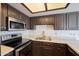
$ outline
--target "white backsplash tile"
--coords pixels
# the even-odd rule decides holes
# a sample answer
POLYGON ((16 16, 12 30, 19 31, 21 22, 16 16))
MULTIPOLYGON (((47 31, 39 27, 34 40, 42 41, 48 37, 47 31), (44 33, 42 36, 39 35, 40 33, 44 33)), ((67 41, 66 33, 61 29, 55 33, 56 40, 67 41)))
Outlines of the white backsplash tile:
MULTIPOLYGON (((76 31, 72 30, 71 31, 69 30, 54 30, 56 31, 52 30, 46 30, 45 33, 46 36, 55 37, 53 36, 65 38, 69 39, 67 38, 71 39, 75 39, 79 40, 79 31, 74 30, 76 31)), ((43 31, 41 30, 30 30, 28 33, 28 29, 26 32, 25 30, 23 35, 32 36, 30 37, 35 36, 41 36, 43 31)))
MULTIPOLYGON (((77 30, 44 30, 46 36, 50 36, 51 38, 54 37, 60 37, 66 39, 70 39, 79 40, 79 31, 77 30)), ((18 33, 21 33, 23 38, 27 38, 31 37, 42 36, 42 34, 43 30, 26 30, 24 31, 6 31, 0 32, 0 35, 6 35, 18 33)))

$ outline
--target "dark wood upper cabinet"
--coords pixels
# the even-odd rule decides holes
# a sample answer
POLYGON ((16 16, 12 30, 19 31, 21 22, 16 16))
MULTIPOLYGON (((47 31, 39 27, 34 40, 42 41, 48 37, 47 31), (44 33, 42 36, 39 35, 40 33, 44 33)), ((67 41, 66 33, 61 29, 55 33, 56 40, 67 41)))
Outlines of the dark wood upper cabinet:
POLYGON ((34 22, 32 23, 36 25, 38 25, 36 24, 43 25, 50 25, 54 24, 54 16, 44 16, 40 17, 35 17, 30 19, 34 19, 30 21, 34 22))
POLYGON ((18 11, 12 7, 8 5, 8 16, 14 17, 15 18, 20 19, 20 15, 19 11, 18 11))
POLYGON ((77 13, 76 12, 74 13, 68 13, 67 16, 67 30, 77 30, 78 29, 77 24, 78 24, 77 19, 77 13))
POLYGON ((37 17, 31 18, 31 27, 34 27, 32 26, 39 24, 39 25, 43 24, 41 25, 53 24, 56 31, 57 30, 78 30, 79 28, 79 13, 78 12, 74 12, 72 13, 68 13, 55 15, 47 16, 37 17))
POLYGON ((24 14, 22 13, 10 6, 8 6, 8 16, 10 16, 16 18, 20 21, 25 23, 26 24, 25 28, 28 29, 30 28, 30 19, 29 21, 30 18, 24 14))
POLYGON ((78 19, 78 31, 79 29, 79 12, 77 13, 78 17, 77 15, 78 19))
POLYGON ((1 3, 0 5, 0 31, 1 29, 1 3))
POLYGON ((7 4, 3 4, 2 2, 1 7, 1 30, 6 30, 6 24, 7 12, 8 11, 7 8, 7 4))
POLYGON ((30 19, 29 21, 30 18, 24 14, 17 10, 11 6, 5 3, 1 3, 1 8, 0 6, 1 12, 0 10, 1 15, 1 19, 0 22, 1 26, 0 24, 1 30, 7 30, 7 17, 10 17, 8 16, 15 18, 20 21, 25 23, 27 25, 25 26, 27 30, 28 29, 30 28, 30 19))
POLYGON ((60 15, 55 15, 55 30, 66 30, 66 14, 58 14, 60 15))
POLYGON ((38 17, 32 17, 30 21, 31 25, 32 30, 35 25, 54 25, 54 16, 42 16, 38 17))

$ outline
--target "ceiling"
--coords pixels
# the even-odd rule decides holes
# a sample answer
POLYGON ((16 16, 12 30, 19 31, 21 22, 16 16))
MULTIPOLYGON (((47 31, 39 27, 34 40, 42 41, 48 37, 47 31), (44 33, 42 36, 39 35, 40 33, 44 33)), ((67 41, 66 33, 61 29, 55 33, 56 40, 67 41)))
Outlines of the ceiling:
MULTIPOLYGON (((30 17, 42 16, 55 14, 66 13, 72 12, 79 11, 79 3, 70 3, 67 8, 61 9, 63 8, 56 7, 51 5, 52 4, 47 4, 47 6, 49 5, 51 6, 47 7, 46 6, 47 10, 46 12, 45 9, 46 11, 45 6, 42 2, 42 4, 38 3, 43 6, 41 6, 39 11, 38 4, 37 6, 36 4, 37 8, 35 7, 33 8, 38 9, 33 11, 35 13, 31 13, 27 8, 22 5, 23 4, 25 3, 8 3, 8 4, 21 12, 30 17), (41 12, 42 9, 43 12, 41 12), (51 8, 51 12, 50 10, 51 8), (44 8, 43 9, 43 7, 44 7, 44 8), (57 8, 58 8, 58 9, 57 10, 57 8)), ((65 7, 66 7, 67 3, 62 6, 65 7)), ((34 2, 33 5, 35 4, 34 2)), ((59 3, 55 3, 57 4, 59 3)), ((29 4, 30 4, 30 3, 29 2, 29 4)), ((58 6, 59 6, 60 5, 58 5, 58 6)), ((30 8, 30 7, 29 6, 29 8, 30 8)))
POLYGON ((22 5, 32 13, 39 13, 37 12, 41 13, 39 12, 45 12, 55 10, 64 9, 70 4, 68 3, 22 3, 22 5))

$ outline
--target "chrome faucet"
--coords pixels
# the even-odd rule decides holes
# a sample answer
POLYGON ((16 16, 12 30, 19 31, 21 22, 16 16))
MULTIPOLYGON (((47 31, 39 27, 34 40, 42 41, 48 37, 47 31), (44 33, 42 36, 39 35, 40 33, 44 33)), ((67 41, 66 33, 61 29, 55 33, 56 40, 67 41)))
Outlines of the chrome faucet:
POLYGON ((43 29, 42 35, 45 36, 45 33, 43 29))

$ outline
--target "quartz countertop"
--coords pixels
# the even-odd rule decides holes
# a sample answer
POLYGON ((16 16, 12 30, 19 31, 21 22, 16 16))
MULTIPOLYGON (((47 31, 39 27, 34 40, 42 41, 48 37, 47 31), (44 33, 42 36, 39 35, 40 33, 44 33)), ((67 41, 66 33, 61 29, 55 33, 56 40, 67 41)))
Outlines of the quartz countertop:
POLYGON ((1 56, 3 56, 14 50, 14 48, 3 45, 1 45, 1 56))

